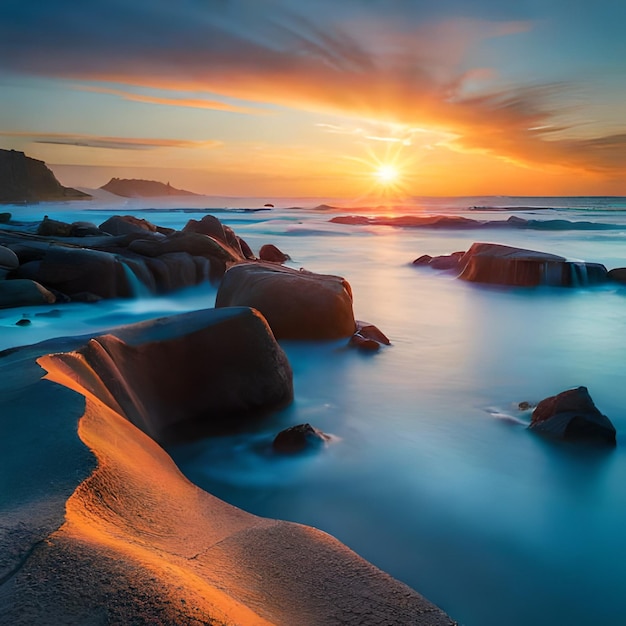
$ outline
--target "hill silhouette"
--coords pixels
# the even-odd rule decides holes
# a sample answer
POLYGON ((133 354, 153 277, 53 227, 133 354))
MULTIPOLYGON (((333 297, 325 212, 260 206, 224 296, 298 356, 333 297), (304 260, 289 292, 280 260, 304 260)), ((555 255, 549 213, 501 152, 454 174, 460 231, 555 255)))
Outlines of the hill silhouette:
POLYGON ((192 192, 175 188, 168 183, 164 183, 157 181, 138 179, 127 179, 113 178, 100 188, 116 195, 124 197, 155 197, 178 196, 194 196, 199 195, 192 192))

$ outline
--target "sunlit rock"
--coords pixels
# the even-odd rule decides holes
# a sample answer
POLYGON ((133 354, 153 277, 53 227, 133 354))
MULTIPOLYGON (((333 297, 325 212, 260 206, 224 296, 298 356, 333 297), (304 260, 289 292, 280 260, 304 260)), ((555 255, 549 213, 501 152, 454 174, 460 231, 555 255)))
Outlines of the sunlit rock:
POLYGON ((532 414, 530 429, 541 434, 552 438, 570 441, 586 441, 611 445, 616 445, 616 431, 610 420, 598 410, 590 396, 586 387, 581 386, 577 388, 568 390, 547 398, 538 403, 532 414))
POLYGON ((291 454, 303 452, 308 450, 313 451, 325 445, 331 439, 328 435, 306 423, 290 427, 278 433, 272 444, 274 451, 285 454, 291 454))
POLYGON ((72 353, 49 357, 56 363, 55 367, 64 367, 67 374, 154 439, 161 442, 235 430, 248 420, 266 411, 284 406, 293 399, 292 372, 286 356, 275 340, 264 318, 250 308, 241 307, 218 310, 212 309, 145 323, 129 329, 123 338, 107 335, 93 339, 84 347, 72 353))
POLYGON ((460 279, 473 282, 529 287, 541 285, 554 286, 582 286, 604 282, 607 275, 606 268, 601 264, 568 261, 563 257, 547 253, 490 243, 474 243, 458 262, 461 269, 460 279))
POLYGON ((249 306, 258 310, 264 315, 277 339, 335 339, 352 335, 356 328, 352 306, 352 295, 350 287, 346 280, 337 276, 316 274, 302 270, 298 271, 271 263, 246 263, 232 266, 224 276, 216 297, 216 307, 249 306))

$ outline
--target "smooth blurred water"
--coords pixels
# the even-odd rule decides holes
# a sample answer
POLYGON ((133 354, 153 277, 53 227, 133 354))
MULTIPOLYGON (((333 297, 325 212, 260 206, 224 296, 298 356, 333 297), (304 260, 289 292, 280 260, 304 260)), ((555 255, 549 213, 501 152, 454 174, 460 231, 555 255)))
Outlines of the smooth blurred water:
MULTIPOLYGON (((626 215, 615 198, 581 209, 570 199, 540 199, 560 209, 534 212, 533 219, 595 220, 625 226, 608 231, 432 230, 330 224, 332 214, 280 209, 265 213, 218 214, 256 250, 264 243, 273 243, 292 256, 291 266, 344 275, 353 286, 355 317, 377 324, 392 340, 392 345, 373 355, 346 349, 345 342, 282 342, 294 370, 295 398, 293 405, 259 423, 255 432, 200 441, 170 450, 180 467, 197 485, 253 513, 307 523, 331 533, 369 560, 421 592, 467 626, 579 626, 626 623, 626 489, 622 488, 626 475, 626 288, 613 284, 591 288, 514 289, 471 285, 430 269, 411 266, 410 262, 422 254, 444 254, 468 248, 473 241, 494 241, 606 264, 608 268, 626 265, 626 215), (531 415, 516 408, 520 401, 537 401, 578 384, 587 386, 598 407, 612 420, 618 431, 617 449, 600 451, 550 443, 525 430, 531 415), (333 442, 319 454, 293 459, 270 454, 271 439, 280 429, 305 421, 335 436, 333 442)), ((65 334, 68 327, 96 328, 212 305, 216 290, 201 286, 167 298, 120 301, 64 308, 60 318, 34 318, 31 327, 15 328, 12 320, 22 311, 0 312, 2 347, 40 332, 65 334)), ((516 212, 465 212, 467 206, 487 203, 433 200, 427 211, 463 213, 475 219, 505 219, 516 212)), ((170 212, 143 213, 132 213, 161 225, 180 227, 193 215, 170 212)), ((490 203, 510 207, 510 199, 490 203)))

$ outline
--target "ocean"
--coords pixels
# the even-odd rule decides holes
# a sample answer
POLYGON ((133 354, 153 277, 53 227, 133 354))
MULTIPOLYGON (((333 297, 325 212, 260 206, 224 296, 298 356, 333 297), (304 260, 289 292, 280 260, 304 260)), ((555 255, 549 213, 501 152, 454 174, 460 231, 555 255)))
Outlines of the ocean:
MULTIPOLYGON (((18 220, 87 220, 99 224, 113 214, 132 214, 162 226, 180 228, 189 220, 212 212, 257 250, 270 242, 291 256, 290 267, 344 276, 353 288, 355 317, 377 325, 392 342, 373 355, 346 348, 346 342, 281 342, 294 370, 295 401, 291 406, 260 421, 254 431, 177 445, 168 450, 190 480, 217 496, 252 513, 309 524, 330 533, 371 562, 425 595, 465 626, 583 626, 626 623, 626 488, 626 287, 612 282, 597 286, 516 288, 468 284, 444 272, 411 265, 415 257, 467 250, 473 242, 493 242, 558 254, 574 260, 603 263, 609 269, 626 266, 626 198, 415 198, 401 205, 368 207, 366 202, 343 203, 342 208, 315 210, 318 200, 294 209, 290 201, 272 201, 277 207, 261 211, 258 201, 211 208, 201 199, 179 199, 184 205, 131 200, 112 205, 91 202, 5 207, 18 220), (547 441, 527 430, 531 411, 518 408, 578 385, 586 386, 598 407, 617 428, 617 448, 599 450, 547 441), (270 453, 270 443, 279 430, 306 421, 334 437, 319 454, 282 459, 270 453), (484 222, 470 228, 331 223, 333 216, 353 214, 380 217, 442 215, 463 217, 484 222)), ((213 306, 217 287, 206 284, 163 296, 0 311, 0 349, 33 343, 50 337, 103 331, 113 326, 213 306), (14 323, 27 316, 32 325, 17 327, 14 323)))

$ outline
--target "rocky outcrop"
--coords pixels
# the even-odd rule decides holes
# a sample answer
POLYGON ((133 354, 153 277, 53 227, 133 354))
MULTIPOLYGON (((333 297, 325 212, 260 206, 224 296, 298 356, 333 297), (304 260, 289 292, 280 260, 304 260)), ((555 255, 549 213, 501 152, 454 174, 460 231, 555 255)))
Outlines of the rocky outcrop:
POLYGON ((586 387, 581 386, 577 388, 568 390, 547 398, 538 403, 532 414, 531 423, 529 427, 533 431, 552 438, 568 441, 581 441, 605 444, 613 447, 616 442, 616 431, 609 419, 598 410, 590 396, 586 387))
POLYGON ((10 308, 22 306, 27 306, 51 304, 56 302, 56 296, 37 282, 25 279, 18 280, 0 280, 0 308, 10 308))
POLYGON ((249 306, 258 310, 264 315, 277 339, 336 339, 352 335, 356 328, 353 312, 351 288, 345 279, 337 276, 316 274, 302 270, 298 271, 271 263, 243 263, 231 267, 224 275, 216 296, 216 307, 249 306))
POLYGON ((165 293, 207 281, 217 283, 229 266, 244 260, 239 238, 227 227, 222 228, 218 218, 212 218, 220 227, 223 240, 194 231, 181 232, 160 227, 145 220, 127 216, 114 216, 99 226, 86 222, 65 223, 45 217, 39 224, 29 225, 30 230, 21 231, 14 228, 0 229, 0 279, 26 279, 37 282, 67 299, 87 301, 105 298, 132 297, 142 293, 165 293))
POLYGON ((108 192, 119 196, 132 198, 137 197, 146 197, 189 196, 194 196, 199 195, 192 192, 175 188, 168 183, 164 183, 156 181, 139 179, 127 179, 113 178, 100 188, 108 192))
POLYGON ((283 454, 292 454, 316 450, 325 445, 331 439, 328 435, 306 423, 290 427, 280 432, 273 441, 272 446, 274 451, 283 454))
POLYGON ((43 364, 66 372, 69 377, 83 381, 87 390, 154 439, 161 442, 196 436, 234 431, 247 421, 263 412, 287 405, 293 398, 292 372, 285 354, 276 342, 264 319, 258 312, 248 308, 240 307, 219 310, 213 309, 192 313, 139 326, 123 338, 107 335, 93 339, 77 352, 45 357, 43 364), (151 338, 150 333, 158 336, 158 341, 151 338))
POLYGON ((28 157, 22 152, 0 149, 0 202, 12 203, 17 202, 29 202, 76 199, 89 199, 92 197, 87 194, 72 188, 62 186, 44 162, 28 157))
MULTIPOLYGON (((90 388, 90 379, 68 378, 58 358, 42 362, 49 368, 45 381, 35 359, 42 355, 78 349, 86 338, 67 338, 0 353, 0 414, 11 436, 0 456, 1 475, 20 478, 6 482, 0 505, 0 622, 14 626, 38 624, 218 624, 275 625, 352 623, 368 626, 385 622, 418 626, 453 626, 454 621, 412 589, 374 567, 327 534, 303 525, 257 517, 230 505, 195 486, 182 475, 164 449, 99 398, 90 388), (85 398, 72 390, 78 386, 85 398)), ((141 324, 144 341, 159 341, 160 323, 141 324)), ((139 336, 136 328, 128 327, 113 331, 122 340, 131 344, 139 336)), ((192 318, 186 317, 182 325, 189 327, 192 318)))
POLYGON ((570 261, 563 257, 547 253, 491 243, 474 243, 466 253, 456 252, 449 255, 434 257, 423 255, 413 261, 413 265, 457 272, 460 279, 472 282, 513 286, 532 287, 541 285, 552 286, 576 287, 600 284, 607 280, 607 270, 602 264, 574 261, 570 261))
POLYGON ((460 260, 459 265, 462 269, 459 278, 466 281, 516 286, 579 286, 600 283, 606 281, 607 273, 606 268, 601 264, 568 261, 563 257, 551 254, 496 244, 486 243, 474 243, 460 260))

